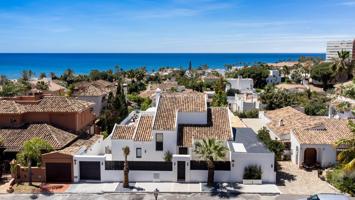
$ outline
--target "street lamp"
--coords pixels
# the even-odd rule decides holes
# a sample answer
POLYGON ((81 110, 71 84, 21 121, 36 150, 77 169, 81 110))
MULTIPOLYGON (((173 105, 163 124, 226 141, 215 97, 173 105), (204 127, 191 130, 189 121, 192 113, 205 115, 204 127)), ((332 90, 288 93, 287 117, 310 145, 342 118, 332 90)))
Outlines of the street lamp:
POLYGON ((153 193, 155 198, 155 200, 157 200, 159 194, 159 190, 156 188, 153 193))

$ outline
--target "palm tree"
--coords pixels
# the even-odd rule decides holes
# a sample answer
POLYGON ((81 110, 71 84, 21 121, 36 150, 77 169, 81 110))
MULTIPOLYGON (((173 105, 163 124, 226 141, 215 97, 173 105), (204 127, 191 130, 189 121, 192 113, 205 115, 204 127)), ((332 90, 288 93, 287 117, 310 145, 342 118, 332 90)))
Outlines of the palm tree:
POLYGON ((50 76, 52 80, 57 78, 56 74, 54 72, 50 72, 50 76))
POLYGON ((334 59, 333 60, 332 70, 333 70, 336 75, 336 78, 338 81, 343 83, 343 82, 347 81, 349 74, 349 72, 351 72, 350 53, 350 52, 342 50, 342 51, 337 52, 338 54, 338 58, 334 59))
POLYGON ((124 146, 126 147, 122 148, 124 156, 125 156, 124 167, 124 177, 123 186, 124 188, 128 188, 129 186, 129 176, 128 178, 129 172, 129 168, 127 158, 130 152, 130 150, 128 146, 124 146))
POLYGON ((35 137, 30 140, 29 140, 24 143, 22 151, 18 153, 17 158, 22 165, 26 165, 27 163, 28 169, 28 181, 29 185, 32 185, 32 171, 31 169, 33 162, 39 163, 40 161, 41 156, 43 152, 48 152, 52 150, 53 150, 52 146, 45 141, 39 138, 35 137))
POLYGON ((343 167, 346 172, 350 172, 355 170, 355 123, 351 121, 349 121, 349 127, 353 133, 353 134, 352 138, 340 140, 335 144, 338 146, 342 146, 347 148, 339 153, 338 155, 338 159, 341 164, 344 164, 344 167, 343 167))
POLYGON ((204 139, 195 143, 195 147, 194 152, 199 155, 199 157, 203 160, 207 161, 208 173, 208 186, 213 186, 214 180, 214 174, 215 166, 214 161, 221 160, 225 157, 226 153, 228 150, 227 148, 222 141, 214 139, 215 138, 207 138, 209 139, 204 139))

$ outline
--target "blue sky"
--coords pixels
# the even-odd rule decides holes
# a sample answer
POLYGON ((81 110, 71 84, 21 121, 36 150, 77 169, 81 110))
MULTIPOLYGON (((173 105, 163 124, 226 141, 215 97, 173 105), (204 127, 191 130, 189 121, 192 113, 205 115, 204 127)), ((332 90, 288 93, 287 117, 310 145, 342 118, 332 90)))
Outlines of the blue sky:
POLYGON ((347 39, 355 38, 355 0, 231 0, 227 1, 207 0, 169 0, 163 1, 151 0, 0 0, 0 52, 242 52, 325 52, 326 41, 330 40, 347 39))

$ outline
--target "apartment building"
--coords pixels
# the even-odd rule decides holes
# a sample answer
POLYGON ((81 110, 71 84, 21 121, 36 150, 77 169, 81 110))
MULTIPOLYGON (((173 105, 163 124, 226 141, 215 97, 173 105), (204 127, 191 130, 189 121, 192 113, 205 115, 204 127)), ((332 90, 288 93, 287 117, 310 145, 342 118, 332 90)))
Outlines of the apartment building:
POLYGON ((355 60, 355 54, 353 53, 355 48, 355 40, 342 40, 340 41, 331 41, 327 42, 327 46, 326 61, 330 61, 333 59, 339 58, 337 52, 342 50, 350 52, 352 60, 355 60))

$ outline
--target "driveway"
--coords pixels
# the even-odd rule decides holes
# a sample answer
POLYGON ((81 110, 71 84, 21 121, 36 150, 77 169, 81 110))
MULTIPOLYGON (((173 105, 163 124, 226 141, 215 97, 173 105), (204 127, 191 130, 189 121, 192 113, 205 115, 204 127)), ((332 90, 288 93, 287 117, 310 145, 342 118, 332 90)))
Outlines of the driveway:
POLYGON ((338 191, 332 188, 327 182, 322 180, 318 178, 317 171, 315 170, 311 171, 311 172, 300 169, 294 164, 289 161, 280 161, 281 170, 277 174, 277 184, 282 194, 304 194, 308 195, 318 193, 337 193, 338 191))

